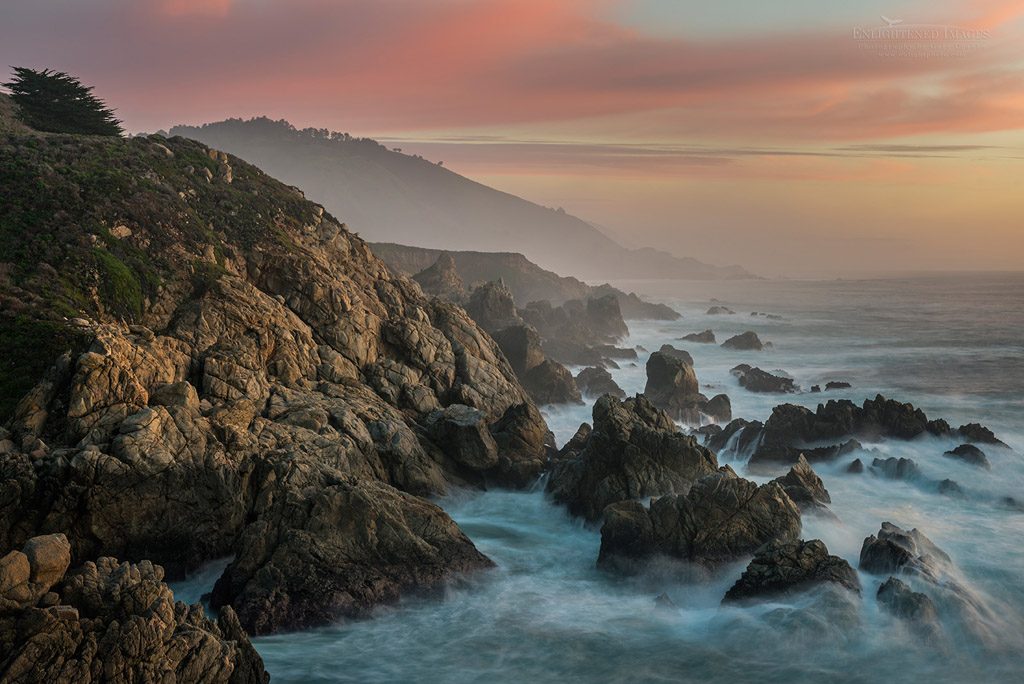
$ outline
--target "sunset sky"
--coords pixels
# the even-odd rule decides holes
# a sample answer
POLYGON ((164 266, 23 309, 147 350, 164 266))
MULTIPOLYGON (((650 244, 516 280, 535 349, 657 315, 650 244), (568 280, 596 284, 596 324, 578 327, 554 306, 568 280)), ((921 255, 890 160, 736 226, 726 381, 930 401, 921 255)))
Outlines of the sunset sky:
POLYGON ((718 264, 737 263, 763 275, 830 274, 907 269, 1024 269, 1024 0, 857 0, 778 0, 769 2, 658 0, 5 0, 0 5, 0 63, 65 70, 94 85, 133 132, 256 114, 367 136, 427 157, 483 183, 577 214, 630 246, 653 246, 718 264), (882 16, 929 33, 913 40, 877 32, 888 24, 882 16))

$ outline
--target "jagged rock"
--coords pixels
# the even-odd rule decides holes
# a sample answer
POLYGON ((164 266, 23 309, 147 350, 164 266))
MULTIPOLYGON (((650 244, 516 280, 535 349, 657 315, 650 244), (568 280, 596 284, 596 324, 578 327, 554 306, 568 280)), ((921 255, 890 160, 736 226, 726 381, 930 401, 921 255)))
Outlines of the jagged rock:
POLYGON ((434 264, 414 275, 413 279, 418 283, 425 293, 458 303, 465 298, 465 286, 457 270, 454 259, 449 253, 442 253, 434 264))
POLYGON ((550 404, 581 403, 581 394, 571 373, 565 367, 551 359, 547 359, 542 363, 528 371, 523 378, 523 385, 534 401, 541 405, 550 404))
POLYGON ((864 465, 861 459, 857 458, 852 461, 846 468, 846 472, 852 474, 860 474, 864 472, 864 465))
POLYGON ((834 583, 856 593, 860 593, 860 583, 856 572, 845 559, 829 554, 825 544, 819 540, 801 541, 773 542, 757 552, 740 578, 725 594, 724 602, 737 601, 797 592, 822 583, 834 583))
POLYGON ((659 350, 659 352, 680 360, 693 367, 694 363, 692 356, 687 351, 676 348, 669 344, 663 344, 659 350))
POLYGON ((831 501, 830 496, 821 479, 814 471, 805 458, 801 455, 796 463, 785 475, 773 480, 779 484, 798 507, 805 512, 826 507, 831 501))
POLYGON ((754 331, 746 331, 744 333, 731 337, 722 343, 721 347, 727 349, 749 351, 763 351, 764 345, 754 331))
POLYGON ((950 558, 919 530, 913 529, 908 532, 889 522, 883 522, 877 536, 871 535, 864 540, 860 554, 859 568, 863 571, 874 574, 885 574, 899 572, 917 574, 933 580, 939 577, 944 567, 951 563, 950 558))
POLYGON ((876 458, 872 460, 871 468, 873 472, 890 479, 908 480, 918 478, 922 475, 916 463, 911 459, 900 457, 890 457, 885 459, 876 458))
POLYGON ((243 531, 236 556, 216 584, 211 600, 214 607, 233 606, 244 628, 252 634, 264 634, 283 629, 302 629, 345 617, 365 616, 374 605, 395 601, 404 593, 436 587, 463 573, 491 567, 493 563, 478 551, 458 527, 439 507, 376 481, 358 481, 329 466, 307 459, 282 459, 270 457, 261 462, 255 477, 257 495, 251 523, 243 531))
POLYGON ((971 423, 960 426, 956 431, 958 435, 967 441, 975 443, 988 444, 1008 448, 1006 444, 995 437, 994 433, 989 428, 977 423, 971 423))
POLYGON ((555 501, 567 505, 571 513, 593 521, 599 519, 606 506, 621 500, 687 491, 695 480, 716 470, 717 462, 713 453, 696 443, 695 439, 679 432, 671 418, 642 395, 622 401, 606 394, 596 402, 593 411, 593 429, 584 433, 578 432, 553 467, 547 487, 555 501))
POLYGON ((653 352, 646 363, 647 381, 644 393, 654 405, 668 412, 672 418, 699 425, 699 407, 706 403, 706 399, 699 392, 698 382, 693 366, 673 356, 659 352, 653 352))
POLYGON ((841 389, 848 389, 853 386, 848 382, 842 381, 828 381, 823 389, 826 391, 841 389))
POLYGON ((491 425, 491 431, 498 448, 499 459, 498 466, 487 474, 492 481, 500 485, 522 488, 533 484, 543 471, 550 455, 555 451, 554 438, 537 408, 531 402, 510 407, 498 421, 491 425))
POLYGON ((493 332, 492 337, 508 360, 517 376, 521 379, 531 370, 546 361, 539 334, 532 326, 524 325, 515 325, 493 332))
POLYGON ((606 508, 598 564, 603 567, 631 572, 656 555, 709 565, 732 561, 751 553, 770 541, 792 541, 799 537, 801 526, 799 510, 777 483, 759 485, 738 477, 729 468, 723 471, 697 480, 685 494, 671 494, 655 499, 647 509, 638 501, 622 501, 606 508))
POLYGON ((586 303, 586 317, 589 327, 601 337, 614 340, 622 338, 629 334, 629 330, 622 317, 618 298, 612 294, 589 298, 586 303))
POLYGON ((597 397, 607 394, 620 398, 625 398, 626 394, 614 380, 609 372, 602 368, 590 367, 582 370, 576 377, 576 384, 584 396, 597 397))
POLYGON ((755 443, 761 432, 763 425, 758 421, 748 421, 741 418, 737 418, 730 421, 721 431, 709 437, 706 443, 708 447, 717 453, 730 448, 737 453, 745 453, 755 443))
POLYGON ((0 637, 4 643, 0 656, 0 679, 6 682, 174 682, 197 681, 229 684, 258 683, 270 680, 261 659, 238 624, 235 613, 227 606, 215 623, 204 615, 202 607, 175 603, 171 590, 163 582, 163 568, 146 561, 131 565, 106 557, 88 563, 64 576, 58 592, 50 595, 52 606, 29 606, 9 613, 0 611, 0 637))
POLYGON ((511 326, 522 325, 523 321, 517 312, 511 291, 501 281, 491 281, 478 286, 473 290, 465 307, 466 311, 475 322, 488 332, 500 330, 511 326))
POLYGON ((713 305, 706 311, 706 315, 731 315, 736 313, 727 307, 719 305, 713 305))
POLYGON ((726 423, 732 420, 731 402, 729 398, 726 394, 718 394, 709 399, 701 408, 702 412, 720 423, 726 423))
POLYGON ((909 404, 887 399, 878 394, 874 400, 865 400, 861 407, 848 400, 831 400, 824 404, 819 404, 816 411, 792 404, 783 404, 775 407, 761 433, 758 447, 751 459, 752 463, 765 462, 793 463, 801 451, 811 461, 837 457, 859 447, 859 443, 839 440, 852 436, 869 440, 877 440, 885 438, 910 439, 923 435, 950 436, 950 431, 945 421, 929 421, 923 412, 909 404), (831 446, 821 447, 811 446, 831 442, 831 446))
POLYGON ((698 333, 691 333, 679 338, 682 341, 686 341, 698 343, 715 343, 716 339, 712 330, 708 329, 698 333))
POLYGON ((810 391, 812 393, 820 393, 821 389, 820 385, 816 384, 815 384, 811 386, 810 391))
POLYGON ((791 378, 781 376, 777 376, 747 364, 741 364, 731 369, 731 373, 738 378, 739 384, 749 391, 756 392, 781 393, 792 393, 799 390, 791 378))
POLYGON ((962 444, 951 450, 944 453, 946 457, 954 458, 969 464, 987 469, 991 469, 991 465, 986 455, 982 450, 971 444, 962 444))
POLYGON ((655 598, 654 602, 657 609, 662 610, 675 610, 679 608, 667 593, 663 592, 655 598))

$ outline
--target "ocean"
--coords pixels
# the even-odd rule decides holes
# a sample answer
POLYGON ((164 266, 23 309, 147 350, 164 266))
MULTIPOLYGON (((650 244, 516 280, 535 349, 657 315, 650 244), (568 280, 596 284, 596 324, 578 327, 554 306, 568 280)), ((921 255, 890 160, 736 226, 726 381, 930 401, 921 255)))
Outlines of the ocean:
MULTIPOLYGON (((542 482, 530 491, 457 492, 438 502, 498 567, 447 588, 443 596, 416 597, 378 610, 372 619, 253 640, 275 682, 895 682, 1018 682, 1024 679, 1024 513, 1009 506, 1004 497, 1024 501, 1024 274, 946 274, 879 279, 814 281, 784 280, 709 282, 649 281, 612 284, 672 306, 684 315, 678 322, 630 322, 628 345, 655 352, 665 342, 691 352, 704 394, 728 393, 736 417, 765 420, 776 403, 791 402, 811 407, 830 398, 848 398, 858 403, 877 394, 909 402, 954 426, 980 421, 1012 449, 985 448, 992 470, 981 469, 941 456, 958 443, 936 439, 865 444, 867 450, 815 468, 831 494, 834 517, 804 515, 804 539, 817 538, 856 567, 862 541, 885 521, 922 531, 950 556, 952 563, 941 592, 914 578, 904 578, 913 588, 935 594, 942 629, 926 636, 880 609, 874 595, 883 578, 861 573, 862 595, 819 589, 746 607, 721 606, 721 597, 743 570, 745 561, 711 573, 681 575, 661 572, 625 579, 596 570, 600 531, 574 520, 545 497, 542 482), (741 362, 790 374, 805 391, 795 395, 752 394, 741 388, 728 370, 741 362), (923 475, 913 482, 844 472, 854 456, 868 462, 878 455, 914 458, 923 475), (678 341, 682 335, 711 328, 720 342, 734 334, 752 329, 773 348, 760 352, 743 352, 678 341), (965 491, 959 499, 939 494, 935 483, 950 477, 965 491), (852 388, 819 394, 806 391, 831 379, 849 382, 852 388), (677 607, 656 608, 654 598, 665 591, 677 607), (706 315, 713 304, 729 307, 734 315, 706 315)), ((587 406, 543 408, 560 445, 591 415, 587 406)), ((627 393, 643 392, 647 352, 641 352, 635 367, 626 362, 611 374, 627 393)), ((195 600, 211 587, 223 562, 174 587, 180 599, 195 600)), ((722 452, 718 460, 759 483, 769 477, 744 473, 746 454, 722 452)))

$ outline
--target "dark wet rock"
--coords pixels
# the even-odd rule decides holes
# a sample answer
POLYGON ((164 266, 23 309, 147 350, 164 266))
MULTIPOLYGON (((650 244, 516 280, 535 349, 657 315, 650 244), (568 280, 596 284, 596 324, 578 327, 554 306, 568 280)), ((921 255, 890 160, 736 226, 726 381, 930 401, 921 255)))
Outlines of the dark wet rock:
POLYGON ((654 601, 656 609, 663 610, 676 610, 679 608, 667 593, 664 592, 657 596, 654 601))
POLYGON ((773 480, 782 487, 787 494, 800 509, 805 512, 823 508, 832 501, 830 496, 821 479, 814 471, 802 455, 786 475, 773 480))
POLYGON ((491 281, 478 286, 473 290, 465 306, 465 310, 478 325, 488 332, 500 330, 511 326, 522 325, 523 321, 517 312, 511 291, 500 281, 491 281))
POLYGON ((659 350, 659 352, 680 360, 689 365, 693 366, 694 362, 692 357, 686 350, 677 349, 669 344, 663 344, 659 350))
POLYGON ((226 608, 215 623, 206 617, 201 606, 188 606, 175 601, 170 588, 163 583, 164 569, 145 560, 133 565, 104 557, 66 573, 70 547, 62 535, 31 539, 23 552, 35 558, 31 570, 46 574, 44 583, 54 588, 17 607, 0 607, 0 680, 7 682, 183 682, 198 681, 227 684, 266 683, 269 679, 261 659, 252 646, 231 608, 226 608))
POLYGON ((302 629, 343 618, 366 616, 375 605, 396 601, 403 594, 436 588, 464 573, 493 566, 440 508, 418 497, 408 495, 378 481, 359 481, 333 468, 308 459, 267 459, 257 466, 255 479, 256 502, 251 521, 243 531, 236 556, 215 585, 211 600, 214 607, 233 606, 243 627, 252 634, 265 634, 285 629, 302 629))
POLYGON ((633 360, 638 358, 637 349, 618 347, 608 344, 593 345, 593 349, 600 354, 606 359, 633 360))
POLYGON ((1015 512, 1024 512, 1024 502, 1012 496, 1004 496, 999 498, 999 503, 1002 507, 1015 512))
POLYGON ((546 361, 539 334, 533 327, 524 324, 511 326, 492 332, 491 335, 519 378, 523 378, 528 372, 546 361))
POLYGON ((819 540, 799 541, 773 542, 757 552, 740 578, 725 594, 723 602, 738 601, 795 593, 823 583, 833 583, 860 594, 860 583, 856 572, 845 559, 829 554, 825 544, 819 540))
POLYGON ((622 401, 606 394, 596 402, 593 411, 593 429, 586 435, 582 447, 574 436, 576 450, 573 454, 563 453, 553 467, 547 487, 555 501, 566 505, 572 514, 594 521, 600 518, 606 506, 618 501, 687 491, 696 479, 716 471, 718 464, 713 453, 696 442, 695 438, 680 433, 671 418, 642 395, 622 401))
POLYGON ((957 430, 958 435, 969 442, 984 444, 989 444, 1004 447, 1008 447, 1005 443, 998 439, 990 429, 978 423, 968 423, 970 424, 961 425, 957 430))
POLYGON ((740 364, 729 371, 738 378, 740 386, 752 392, 779 393, 793 393, 799 390, 792 378, 774 375, 756 367, 752 367, 747 364, 740 364))
POLYGON ((522 380, 523 386, 535 402, 541 405, 552 404, 581 403, 582 399, 574 378, 568 369, 551 359, 548 359, 526 373, 522 380))
POLYGON ((687 493, 663 496, 652 501, 649 508, 634 500, 617 502, 606 509, 598 564, 602 567, 633 572, 654 557, 666 557, 708 565, 733 561, 753 552, 770 541, 792 541, 799 537, 801 526, 799 510, 777 483, 759 485, 737 476, 730 469, 697 480, 687 493))
POLYGON ((810 392, 815 393, 821 393, 821 386, 816 384, 811 386, 810 391, 810 392))
POLYGON ((737 454, 745 454, 756 442, 760 435, 763 425, 758 421, 750 421, 740 418, 736 418, 731 421, 722 429, 707 439, 706 443, 708 447, 717 453, 722 451, 731 446, 737 454))
POLYGON ((466 295, 465 285, 457 270, 454 258, 448 253, 442 253, 434 264, 414 275, 412 279, 417 282, 425 293, 458 303, 462 302, 466 295))
POLYGON ((915 461, 909 458, 897 457, 890 457, 885 459, 876 458, 872 460, 871 469, 872 472, 888 479, 907 480, 915 479, 921 477, 921 472, 915 461))
POLYGON ((880 585, 876 597, 879 605, 898 618, 909 621, 919 627, 931 630, 937 628, 939 624, 938 612, 934 603, 930 597, 923 593, 914 591, 902 581, 894 577, 890 577, 880 585))
POLYGON ((625 398, 626 394, 617 384, 606 369, 591 367, 582 370, 575 378, 577 386, 584 396, 597 397, 607 394, 620 398, 625 398))
POLYGON ((693 430, 692 434, 698 438, 702 443, 706 445, 722 433, 724 428, 721 424, 711 423, 699 427, 693 430))
POLYGON ((427 417, 425 425, 435 443, 440 445, 445 454, 460 464, 476 471, 484 471, 495 467, 498 463, 498 447, 489 429, 485 414, 468 406, 455 404, 445 408, 436 410, 427 417))
POLYGON ((577 458, 579 454, 585 447, 593 429, 589 423, 582 423, 574 434, 562 447, 555 456, 555 460, 565 460, 577 458))
POLYGON ((974 466, 990 469, 991 465, 985 453, 977 447, 971 444, 962 444, 951 450, 944 453, 944 456, 957 459, 974 466))
POLYGON ((965 493, 961 486, 956 481, 947 478, 939 482, 937 486, 938 493, 955 498, 963 498, 965 493))
POLYGON ((646 363, 647 381, 644 393, 654 405, 666 411, 672 418, 695 424, 700 423, 699 412, 707 399, 700 394, 697 377, 692 365, 685 362, 676 357, 659 352, 653 352, 646 363))
POLYGON ((950 558, 919 530, 913 529, 908 532, 888 522, 883 522, 878 534, 867 537, 863 543, 860 555, 859 568, 863 571, 879 575, 899 572, 919 575, 934 580, 942 574, 943 569, 951 563, 950 558))
POLYGON ((827 391, 842 389, 848 389, 853 386, 848 382, 842 381, 830 381, 825 384, 824 390, 827 391))
POLYGON ((764 345, 755 332, 750 331, 745 332, 731 337, 721 344, 722 348, 735 350, 754 351, 760 351, 764 349, 764 345))
POLYGON ((682 341, 686 341, 705 344, 710 343, 716 343, 716 338, 714 332, 709 329, 696 333, 691 333, 679 338, 682 341))
POLYGON ((535 405, 530 402, 509 407, 501 418, 489 427, 497 445, 499 458, 497 467, 486 472, 485 477, 488 482, 501 486, 520 488, 527 487, 536 481, 546 466, 549 456, 555 452, 554 438, 535 405))
POLYGON ((732 415, 731 402, 728 396, 724 394, 718 394, 709 399, 705 405, 701 409, 703 413, 720 423, 726 423, 732 420, 732 415))
POLYGON ((846 472, 850 474, 860 474, 864 472, 864 465, 861 459, 857 458, 852 461, 846 468, 846 472))
POLYGON ((714 305, 709 308, 706 312, 707 315, 731 315, 736 313, 727 307, 719 305, 714 305))
POLYGON ((859 447, 859 443, 850 443, 850 437, 874 441, 887 438, 908 440, 924 435, 947 436, 945 421, 929 421, 923 412, 910 404, 894 401, 879 395, 859 406, 848 400, 831 400, 818 406, 815 411, 793 404, 783 404, 776 406, 764 427, 758 447, 751 462, 772 462, 793 463, 801 452, 811 461, 837 457, 859 447))

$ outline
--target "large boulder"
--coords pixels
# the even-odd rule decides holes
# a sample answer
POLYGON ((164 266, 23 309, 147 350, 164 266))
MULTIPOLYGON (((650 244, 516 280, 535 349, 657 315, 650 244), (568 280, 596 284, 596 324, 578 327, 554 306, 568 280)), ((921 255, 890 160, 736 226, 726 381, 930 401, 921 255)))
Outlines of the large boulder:
POLYGON ((800 541, 772 542, 757 552, 740 578, 725 594, 724 602, 737 601, 794 593, 822 583, 833 583, 860 594, 860 583, 856 572, 845 559, 829 554, 825 544, 819 540, 800 541))
POLYGON ((187 606, 174 600, 171 590, 163 581, 163 568, 147 561, 131 564, 104 557, 66 573, 69 546, 60 534, 45 538, 34 538, 24 551, 36 559, 32 570, 47 573, 45 584, 60 583, 27 604, 0 607, 0 680, 7 682, 199 682, 231 684, 266 683, 270 678, 230 606, 225 608, 215 623, 206 617, 201 606, 187 606))
POLYGON ((700 394, 697 377, 692 365, 672 355, 661 352, 653 352, 646 363, 647 381, 644 393, 654 405, 666 411, 672 418, 694 424, 700 424, 700 408, 708 401, 700 394))
POLYGON ((541 405, 552 404, 581 403, 581 394, 570 371, 558 362, 548 359, 527 372, 522 379, 524 387, 534 401, 541 405))
POLYGON ((490 432, 485 415, 480 411, 464 405, 456 404, 433 412, 426 418, 426 427, 433 441, 449 456, 458 463, 476 471, 484 471, 495 467, 498 463, 498 447, 490 432))
POLYGON ((14 549, 0 559, 0 613, 8 612, 33 606, 63 577, 71 561, 71 547, 66 537, 62 534, 50 534, 29 539, 20 551, 14 549))
POLYGON ((478 551, 458 527, 438 506, 374 480, 360 481, 313 460, 268 458, 258 466, 253 520, 243 531, 236 556, 215 586, 211 601, 215 607, 233 606, 246 630, 253 634, 265 634, 279 630, 308 628, 341 618, 366 616, 375 605, 394 601, 406 593, 435 588, 463 573, 492 567, 491 561, 478 551))
POLYGON ((621 389, 606 369, 594 367, 589 367, 580 371, 576 378, 576 385, 584 396, 595 398, 607 394, 623 399, 627 394, 621 389))
POLYGON ((793 393, 799 390, 792 378, 775 375, 756 367, 752 367, 747 364, 740 364, 729 371, 738 379, 740 386, 752 392, 773 393, 793 393))
POLYGON ((752 331, 747 331, 729 338, 720 347, 731 350, 750 351, 760 351, 764 349, 764 345, 756 333, 752 331))
POLYGON ((709 329, 696 333, 691 333, 679 338, 681 341, 685 341, 705 344, 710 343, 716 343, 715 333, 709 329))
POLYGON ((521 379, 531 370, 544 362, 546 358, 541 343, 540 337, 536 330, 531 326, 523 324, 506 327, 491 333, 493 338, 512 367, 517 376, 521 379))
POLYGON ((800 511, 777 483, 757 484, 737 476, 730 470, 704 477, 693 484, 687 493, 668 495, 655 499, 647 509, 638 501, 623 501, 607 507, 601 533, 601 545, 598 562, 600 566, 627 571, 636 570, 654 557, 661 556, 707 565, 713 565, 738 560, 772 541, 794 541, 799 537, 801 526, 800 511))
POLYGON ((698 444, 695 439, 679 432, 672 420, 642 395, 623 401, 606 394, 596 402, 593 411, 593 428, 574 447, 574 453, 566 453, 554 465, 547 486, 555 501, 566 505, 572 514, 594 521, 600 518, 606 506, 619 501, 686 491, 699 478, 717 470, 717 462, 713 453, 698 444))
POLYGON ((961 444, 953 449, 945 452, 944 456, 960 460, 965 463, 986 469, 990 469, 991 465, 985 453, 980 449, 972 444, 961 444))
POLYGON ((694 362, 692 356, 687 351, 676 348, 670 344, 664 344, 660 347, 659 352, 678 359, 689 365, 693 366, 694 362))
POLYGON ((729 423, 732 419, 731 401, 726 394, 719 394, 710 398, 701 408, 702 412, 714 420, 719 423, 729 423))

